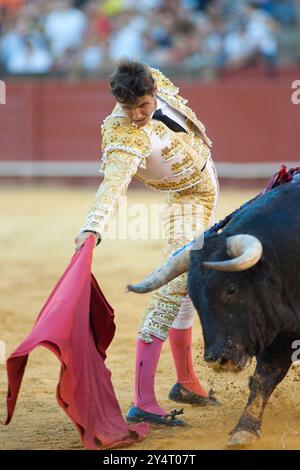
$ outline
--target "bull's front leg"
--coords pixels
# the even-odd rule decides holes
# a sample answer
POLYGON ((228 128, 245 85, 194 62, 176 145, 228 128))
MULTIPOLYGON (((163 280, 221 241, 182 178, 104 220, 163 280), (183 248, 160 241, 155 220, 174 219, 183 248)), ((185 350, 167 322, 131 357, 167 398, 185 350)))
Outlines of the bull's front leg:
POLYGON ((249 446, 253 444, 260 435, 260 431, 263 414, 266 405, 272 393, 276 387, 283 379, 287 373, 291 364, 292 349, 291 348, 292 341, 286 339, 278 336, 274 341, 262 354, 257 357, 257 365, 253 377, 251 377, 249 382, 250 394, 248 401, 243 413, 240 418, 238 423, 231 432, 227 445, 233 447, 249 446))

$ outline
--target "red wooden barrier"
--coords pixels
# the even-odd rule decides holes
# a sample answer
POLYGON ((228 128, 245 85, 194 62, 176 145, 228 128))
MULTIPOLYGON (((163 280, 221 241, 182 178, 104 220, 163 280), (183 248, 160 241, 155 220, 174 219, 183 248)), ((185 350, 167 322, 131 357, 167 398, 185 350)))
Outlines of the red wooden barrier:
MULTIPOLYGON (((111 110, 114 102, 109 93, 108 84, 101 82, 79 81, 69 82, 48 79, 44 81, 7 81, 6 104, 0 106, 0 167, 8 162, 95 162, 95 166, 100 156, 100 125, 102 121, 111 110)), ((213 155, 216 162, 225 163, 252 163, 252 171, 256 164, 272 162, 293 162, 300 164, 300 105, 293 104, 291 100, 293 81, 300 77, 292 76, 278 79, 242 80, 227 80, 210 84, 188 83, 179 83, 181 95, 189 99, 189 103, 200 119, 205 123, 208 134, 213 141, 213 155)))

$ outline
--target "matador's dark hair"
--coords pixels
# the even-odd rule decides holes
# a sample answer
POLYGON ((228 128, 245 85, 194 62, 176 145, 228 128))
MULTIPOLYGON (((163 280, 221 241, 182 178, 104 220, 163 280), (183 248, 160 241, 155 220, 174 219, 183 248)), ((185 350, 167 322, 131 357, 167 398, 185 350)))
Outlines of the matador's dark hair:
POLYGON ((140 97, 146 94, 153 94, 155 81, 152 75, 149 67, 139 62, 127 59, 123 59, 117 64, 117 69, 111 76, 109 80, 112 94, 116 99, 118 101, 122 103, 134 104, 140 97))

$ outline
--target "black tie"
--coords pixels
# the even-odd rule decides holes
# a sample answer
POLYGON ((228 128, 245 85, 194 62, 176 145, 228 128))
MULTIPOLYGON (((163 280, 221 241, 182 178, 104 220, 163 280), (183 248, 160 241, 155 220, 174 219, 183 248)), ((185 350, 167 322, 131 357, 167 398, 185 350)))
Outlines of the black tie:
POLYGON ((161 109, 159 109, 155 111, 152 117, 153 119, 158 120, 162 122, 170 129, 175 132, 187 132, 182 126, 172 119, 165 114, 163 114, 161 109))

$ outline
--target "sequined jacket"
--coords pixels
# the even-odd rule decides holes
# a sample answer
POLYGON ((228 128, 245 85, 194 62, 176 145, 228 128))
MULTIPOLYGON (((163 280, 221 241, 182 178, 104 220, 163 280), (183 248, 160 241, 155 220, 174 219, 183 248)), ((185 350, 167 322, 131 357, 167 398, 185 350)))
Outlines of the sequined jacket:
POLYGON ((161 122, 152 119, 141 129, 130 123, 119 104, 115 106, 111 115, 106 118, 101 126, 102 142, 102 162, 101 169, 104 173, 104 179, 100 185, 88 214, 85 226, 81 230, 90 230, 102 234, 115 214, 121 199, 125 194, 132 178, 135 177, 151 188, 163 191, 180 191, 198 184, 201 180, 201 172, 210 153, 211 143, 205 132, 205 127, 197 118, 195 114, 187 105, 187 100, 178 95, 179 89, 157 69, 151 69, 158 89, 158 96, 170 106, 185 116, 188 133, 180 133, 180 137, 161 122), (162 172, 159 178, 149 177, 147 169, 153 149, 154 142, 160 146, 161 166, 162 172))

